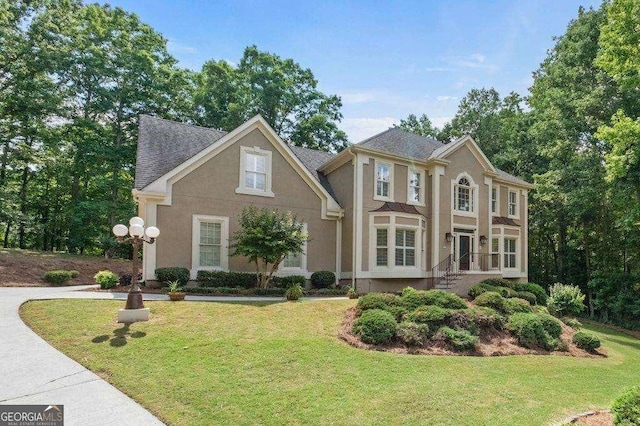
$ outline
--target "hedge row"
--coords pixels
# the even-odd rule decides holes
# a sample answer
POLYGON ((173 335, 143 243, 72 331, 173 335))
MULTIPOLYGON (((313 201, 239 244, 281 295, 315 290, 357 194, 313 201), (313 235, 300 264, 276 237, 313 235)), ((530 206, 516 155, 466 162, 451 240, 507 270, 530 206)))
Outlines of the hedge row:
POLYGON ((469 297, 473 300, 483 293, 488 292, 495 292, 506 298, 518 298, 526 300, 532 305, 536 304, 546 307, 548 296, 544 288, 537 284, 533 283, 526 283, 512 282, 505 279, 493 278, 484 280, 470 288, 468 292, 469 297))
MULTIPOLYGON (((248 289, 240 287, 186 287, 181 289, 189 294, 210 295, 229 295, 258 296, 284 296, 286 292, 287 288, 276 288, 274 287, 265 289, 257 288, 252 288, 248 289)), ((337 288, 335 289, 317 289, 303 290, 303 296, 343 296, 347 294, 348 289, 343 289, 337 288)))

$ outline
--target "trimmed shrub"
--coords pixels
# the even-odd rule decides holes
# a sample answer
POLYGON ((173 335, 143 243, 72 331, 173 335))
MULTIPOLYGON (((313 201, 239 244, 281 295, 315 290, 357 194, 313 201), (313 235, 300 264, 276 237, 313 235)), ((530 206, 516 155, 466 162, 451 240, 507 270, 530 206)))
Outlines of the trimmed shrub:
POLYGON ((479 335, 478 326, 474 317, 468 313, 468 308, 463 310, 456 310, 452 312, 451 316, 448 321, 448 325, 453 328, 457 330, 465 330, 474 335, 479 335))
POLYGON ((528 301, 518 298, 511 298, 509 299, 504 299, 502 312, 506 313, 508 315, 515 313, 530 313, 534 311, 528 301))
POLYGON ((303 291, 302 287, 298 284, 296 284, 286 289, 285 296, 287 300, 291 301, 295 301, 299 299, 303 295, 303 291))
POLYGON ((314 288, 326 288, 331 286, 336 282, 336 278, 334 273, 330 271, 315 271, 311 276, 311 283, 314 288))
POLYGON ((546 292, 544 288, 538 284, 532 283, 515 283, 514 288, 515 290, 520 292, 524 291, 532 293, 536 296, 536 304, 546 306, 548 297, 546 292))
POLYGON ((530 292, 526 291, 515 291, 513 297, 519 298, 527 301, 531 305, 535 305, 537 304, 537 300, 536 295, 530 292))
POLYGON ((68 271, 71 273, 71 277, 73 278, 77 278, 79 275, 79 271, 75 270, 70 270, 72 271, 68 271))
POLYGON ((494 309, 487 307, 477 307, 464 311, 467 316, 468 315, 478 327, 486 329, 492 328, 497 330, 501 330, 505 327, 506 318, 494 309))
POLYGON ((384 310, 391 306, 394 306, 398 304, 398 299, 395 295, 388 293, 368 293, 360 298, 356 306, 357 311, 361 314, 364 311, 372 309, 380 309, 384 310))
POLYGON ((397 305, 393 305, 382 309, 392 314, 396 320, 398 322, 402 322, 405 316, 409 311, 403 306, 397 305))
POLYGON ((578 330, 582 328, 582 323, 578 320, 576 318, 570 317, 563 317, 559 319, 568 326, 575 330, 578 330))
POLYGON ((490 278, 482 281, 478 284, 486 284, 495 287, 502 287, 514 289, 516 283, 513 282, 505 279, 499 278, 490 278))
POLYGON ((57 286, 65 285, 72 277, 71 271, 61 270, 52 270, 54 271, 49 271, 45 273, 44 277, 45 281, 54 285, 57 286))
POLYGON ((479 296, 481 294, 489 291, 498 292, 499 292, 498 288, 490 285, 488 284, 477 284, 472 286, 471 286, 468 291, 468 295, 472 300, 479 296))
POLYGON ((423 346, 427 342, 429 334, 429 326, 426 324, 419 324, 411 322, 403 322, 399 324, 396 334, 398 338, 403 341, 406 345, 411 346, 423 346))
POLYGON ((555 283, 550 289, 550 297, 548 298, 547 305, 550 311, 553 315, 561 317, 567 315, 577 315, 583 312, 585 308, 584 303, 585 296, 581 291, 579 287, 571 285, 566 285, 559 283, 555 283))
POLYGON ((469 333, 467 330, 455 330, 446 326, 440 328, 436 334, 435 339, 445 341, 451 345, 456 351, 464 351, 473 350, 478 341, 478 337, 469 333))
POLYGON ((100 285, 101 289, 109 289, 114 287, 118 284, 119 280, 119 276, 116 274, 108 270, 102 270, 97 273, 94 277, 96 283, 100 285))
POLYGON ((548 314, 538 313, 537 315, 541 322, 547 334, 553 338, 558 339, 562 333, 562 325, 561 321, 554 317, 548 314))
POLYGON ((419 307, 427 305, 426 291, 419 291, 409 287, 403 290, 402 295, 399 299, 399 303, 407 309, 407 310, 412 311, 419 307))
POLYGON ((635 386, 626 391, 615 400, 611 408, 611 412, 613 415, 613 424, 623 426, 635 426, 640 425, 640 386, 635 386))
POLYGON ((184 286, 189 280, 189 271, 187 268, 179 267, 168 267, 164 268, 156 268, 155 273, 157 279, 163 286, 167 283, 173 281, 179 281, 181 286, 184 286))
POLYGON ((240 287, 248 289, 256 287, 257 283, 257 275, 253 273, 229 272, 221 271, 198 271, 197 276, 198 284, 204 287, 240 287))
POLYGON ((423 324, 427 324, 435 328, 447 322, 450 318, 452 314, 451 310, 432 305, 426 305, 418 308, 406 316, 407 320, 413 322, 423 324))
POLYGON ((490 291, 480 294, 473 302, 478 306, 482 306, 491 308, 499 311, 503 311, 504 307, 504 302, 505 300, 499 293, 490 291))
POLYGON ((391 313, 378 309, 371 309, 363 312, 361 316, 354 322, 352 330, 363 342, 373 344, 381 344, 391 339, 396 333, 398 325, 395 319, 391 313))
POLYGON ((284 296, 286 291, 285 289, 281 288, 254 288, 243 291, 243 293, 256 295, 265 296, 284 296))
POLYGON ((272 277, 271 283, 273 287, 284 288, 286 289, 296 285, 298 285, 304 289, 306 285, 306 277, 299 275, 290 275, 292 276, 278 277, 272 277))
POLYGON ((600 347, 601 343, 598 337, 586 332, 581 331, 577 331, 572 338, 572 342, 579 348, 583 349, 587 351, 592 351, 600 347))
POLYGON ((514 313, 509 319, 507 323, 507 329, 518 339, 518 343, 523 346, 532 349, 540 347, 550 350, 554 348, 557 343, 553 341, 551 337, 547 333, 540 319, 537 314, 529 313, 514 313))
POLYGON ((423 297, 427 305, 433 305, 438 306, 442 308, 453 309, 466 309, 467 306, 463 299, 455 294, 441 290, 429 290, 424 293, 423 297))

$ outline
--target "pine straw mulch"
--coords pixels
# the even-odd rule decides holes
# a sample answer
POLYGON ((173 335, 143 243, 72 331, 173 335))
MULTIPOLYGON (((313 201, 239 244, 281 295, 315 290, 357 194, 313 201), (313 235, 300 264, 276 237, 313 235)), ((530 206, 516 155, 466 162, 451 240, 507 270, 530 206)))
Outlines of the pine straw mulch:
POLYGON ((580 426, 613 426, 613 416, 610 412, 606 411, 597 411, 576 415, 565 423, 574 424, 580 426))
POLYGON ((588 352, 579 348, 572 343, 572 338, 575 331, 563 323, 561 339, 569 350, 566 351, 549 351, 542 349, 528 349, 518 345, 517 340, 506 331, 492 330, 482 330, 474 351, 462 352, 457 352, 444 342, 436 341, 425 347, 410 347, 396 339, 385 345, 375 345, 363 343, 359 338, 352 333, 352 327, 356 317, 356 308, 352 307, 347 310, 341 326, 338 331, 337 336, 352 346, 363 349, 389 352, 400 354, 437 355, 492 356, 519 355, 559 355, 590 358, 596 358, 607 357, 606 352, 602 347, 593 352, 588 352))

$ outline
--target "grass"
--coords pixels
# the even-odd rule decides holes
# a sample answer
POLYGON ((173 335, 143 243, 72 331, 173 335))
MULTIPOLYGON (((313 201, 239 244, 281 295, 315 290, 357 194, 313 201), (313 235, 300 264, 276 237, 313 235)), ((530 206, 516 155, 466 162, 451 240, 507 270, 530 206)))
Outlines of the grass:
POLYGON ((438 357, 403 355, 354 349, 335 337, 345 310, 356 302, 346 300, 267 304, 168 302, 149 302, 151 321, 125 327, 114 321, 122 302, 82 300, 31 301, 21 308, 22 317, 35 331, 56 347, 118 387, 168 424, 393 424, 538 425, 558 421, 571 414, 610 406, 614 398, 630 386, 640 385, 640 341, 610 329, 591 325, 586 327, 600 337, 609 356, 605 358, 574 358, 566 356, 438 357))

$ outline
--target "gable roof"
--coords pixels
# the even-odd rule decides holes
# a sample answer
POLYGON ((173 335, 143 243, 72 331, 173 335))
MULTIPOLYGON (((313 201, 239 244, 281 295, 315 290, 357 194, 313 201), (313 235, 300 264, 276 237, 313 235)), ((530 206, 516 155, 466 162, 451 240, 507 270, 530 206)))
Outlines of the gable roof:
POLYGON ((219 130, 192 125, 140 114, 136 167, 134 189, 141 189, 223 137, 227 132, 219 130))
POLYGON ((528 186, 532 185, 528 182, 520 178, 501 170, 496 168, 497 173, 498 175, 502 180, 509 181, 522 185, 528 186))
POLYGON ((357 144, 358 146, 377 151, 403 157, 414 160, 426 160, 434 151, 443 146, 442 143, 434 139, 408 132, 397 127, 393 127, 383 132, 373 136, 357 144))
POLYGON ((320 151, 308 148, 300 147, 289 145, 290 148, 307 169, 316 177, 321 184, 338 203, 340 202, 336 196, 329 182, 324 173, 318 171, 319 167, 333 158, 336 154, 328 152, 320 151))

